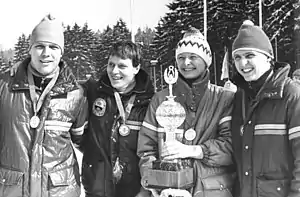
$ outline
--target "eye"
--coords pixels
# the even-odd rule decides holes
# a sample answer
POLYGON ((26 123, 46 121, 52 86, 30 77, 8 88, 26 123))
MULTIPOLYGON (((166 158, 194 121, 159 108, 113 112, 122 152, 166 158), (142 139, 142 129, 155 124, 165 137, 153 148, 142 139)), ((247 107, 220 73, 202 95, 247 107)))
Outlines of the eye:
POLYGON ((114 65, 112 62, 108 62, 108 66, 111 67, 115 66, 114 65))
POLYGON ((38 44, 34 46, 36 47, 34 48, 39 49, 43 49, 44 47, 44 45, 38 44))
POLYGON ((127 67, 125 64, 120 64, 117 66, 121 69, 123 69, 127 67))
POLYGON ((247 53, 246 58, 250 59, 255 57, 255 54, 254 54, 250 53, 252 54, 248 54, 247 53))
POLYGON ((192 60, 196 60, 198 57, 195 55, 191 55, 193 56, 190 56, 191 61, 192 60))
POLYGON ((236 55, 235 57, 234 55, 234 60, 237 61, 238 61, 242 58, 238 55, 236 55))
POLYGON ((183 56, 179 56, 178 59, 178 60, 183 61, 185 58, 183 56))
POLYGON ((56 50, 60 49, 59 46, 55 45, 51 45, 48 47, 54 50, 56 50))

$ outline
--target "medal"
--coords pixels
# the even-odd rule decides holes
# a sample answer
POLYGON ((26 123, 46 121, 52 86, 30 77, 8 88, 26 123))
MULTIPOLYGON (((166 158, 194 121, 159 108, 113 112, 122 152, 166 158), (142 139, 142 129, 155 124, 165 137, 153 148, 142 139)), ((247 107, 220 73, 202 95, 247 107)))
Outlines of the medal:
POLYGON ((123 172, 123 167, 120 163, 119 161, 119 157, 118 157, 113 168, 113 174, 115 182, 116 183, 118 183, 122 176, 123 172))
POLYGON ((244 132, 244 128, 243 124, 240 128, 240 134, 242 137, 244 132))
POLYGON ((32 69, 30 64, 27 69, 27 72, 29 87, 30 98, 32 102, 33 108, 34 116, 31 117, 29 123, 30 127, 34 129, 38 127, 40 122, 40 120, 38 116, 36 115, 39 111, 40 110, 45 99, 47 95, 53 87, 58 77, 59 73, 59 66, 56 70, 53 77, 47 85, 43 91, 39 98, 37 98, 37 94, 35 88, 33 76, 31 69, 32 69))
POLYGON ((35 116, 31 117, 30 122, 30 127, 33 128, 37 128, 40 122, 40 120, 38 116, 34 115, 35 116))
POLYGON ((196 131, 193 129, 192 128, 188 129, 185 133, 184 136, 186 140, 191 141, 195 139, 196 135, 196 131))
POLYGON ((130 129, 127 125, 123 124, 119 127, 119 132, 121 136, 125 136, 129 135, 130 131, 130 129))

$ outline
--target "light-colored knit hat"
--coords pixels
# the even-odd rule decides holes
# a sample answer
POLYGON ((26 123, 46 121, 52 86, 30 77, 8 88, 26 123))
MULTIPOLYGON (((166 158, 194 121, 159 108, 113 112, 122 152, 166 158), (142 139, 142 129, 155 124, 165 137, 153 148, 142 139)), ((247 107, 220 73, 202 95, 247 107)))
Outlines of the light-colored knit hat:
POLYGON ((64 30, 61 21, 58 20, 51 15, 49 14, 43 18, 40 23, 36 25, 32 32, 30 40, 30 48, 35 42, 42 41, 53 43, 58 45, 61 48, 62 54, 64 50, 64 30))
POLYGON ((197 54, 198 55, 203 59, 207 66, 208 67, 211 65, 212 61, 212 56, 209 44, 205 38, 197 28, 192 27, 187 31, 186 31, 182 39, 178 42, 176 50, 176 60, 178 56, 178 55, 184 52, 188 52, 197 54))
POLYGON ((249 20, 245 20, 247 21, 244 21, 240 28, 237 36, 233 43, 232 48, 232 54, 233 54, 237 51, 243 49, 254 50, 258 52, 260 52, 272 58, 273 59, 274 58, 272 45, 268 37, 265 33, 259 26, 255 26, 253 22, 249 20))

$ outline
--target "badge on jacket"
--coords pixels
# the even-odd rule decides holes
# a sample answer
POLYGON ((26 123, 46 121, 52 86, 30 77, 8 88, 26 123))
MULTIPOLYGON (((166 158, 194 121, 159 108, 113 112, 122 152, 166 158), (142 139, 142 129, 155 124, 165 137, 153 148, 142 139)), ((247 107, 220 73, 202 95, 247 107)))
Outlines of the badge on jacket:
POLYGON ((94 101, 92 109, 93 113, 97 116, 103 116, 106 110, 106 102, 105 100, 101 98, 98 98, 94 101))

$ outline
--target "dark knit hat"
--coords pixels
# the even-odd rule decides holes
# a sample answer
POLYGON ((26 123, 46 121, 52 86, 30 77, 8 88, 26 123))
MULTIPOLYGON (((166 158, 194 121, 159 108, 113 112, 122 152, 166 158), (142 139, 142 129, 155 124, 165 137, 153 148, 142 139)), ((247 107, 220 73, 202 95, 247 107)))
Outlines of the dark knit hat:
POLYGON ((208 67, 211 65, 212 61, 212 56, 209 44, 205 38, 198 29, 197 29, 193 27, 189 27, 191 28, 187 31, 186 31, 182 39, 178 42, 175 55, 177 60, 177 58, 180 53, 187 52, 194 53, 198 55, 203 59, 207 66, 208 67))
POLYGON ((256 50, 254 51, 260 52, 272 58, 273 59, 274 58, 272 45, 268 37, 263 30, 259 27, 254 25, 252 21, 248 20, 245 20, 239 30, 238 34, 232 45, 232 54, 233 54, 237 51, 243 49, 256 50))
POLYGON ((64 50, 64 33, 63 35, 64 30, 61 21, 55 19, 52 15, 48 14, 47 16, 42 19, 40 23, 36 25, 32 32, 30 40, 30 48, 35 42, 42 41, 53 43, 58 45, 61 48, 62 54, 64 50))

